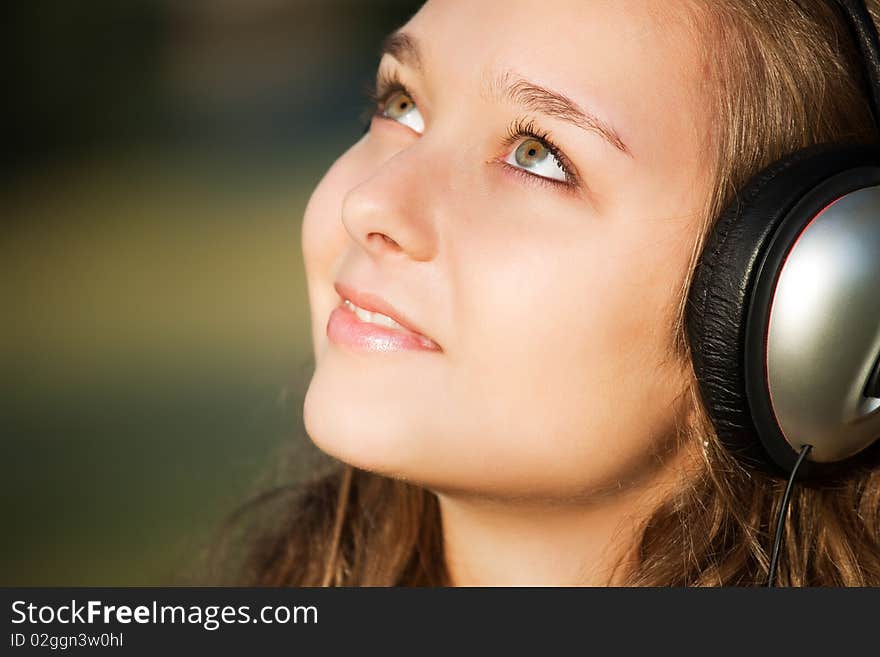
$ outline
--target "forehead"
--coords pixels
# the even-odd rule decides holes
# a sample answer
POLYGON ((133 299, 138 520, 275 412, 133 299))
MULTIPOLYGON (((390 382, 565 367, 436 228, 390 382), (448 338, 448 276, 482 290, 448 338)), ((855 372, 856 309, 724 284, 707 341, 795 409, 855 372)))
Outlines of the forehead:
POLYGON ((682 39, 690 40, 691 4, 686 0, 517 0, 428 0, 406 25, 406 31, 420 36, 436 49, 433 56, 464 64, 477 54, 481 57, 538 58, 543 62, 552 62, 568 71, 576 71, 586 66, 588 70, 617 62, 622 55, 631 63, 639 61, 660 65, 673 50, 683 55, 682 39), (584 60, 587 55, 598 59, 584 60))
POLYGON ((649 0, 430 0, 403 27, 421 43, 426 82, 431 86, 455 83, 457 93, 480 93, 481 82, 504 70, 513 70, 538 83, 559 90, 608 116, 635 151, 685 137, 683 132, 692 133, 701 103, 695 101, 701 68, 696 37, 685 1, 649 0))

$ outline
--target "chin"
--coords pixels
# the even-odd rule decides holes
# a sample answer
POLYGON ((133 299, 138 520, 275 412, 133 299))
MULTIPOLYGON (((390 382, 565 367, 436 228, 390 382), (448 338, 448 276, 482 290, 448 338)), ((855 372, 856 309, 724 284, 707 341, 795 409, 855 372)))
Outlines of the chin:
POLYGON ((339 401, 339 393, 331 386, 325 386, 321 374, 317 371, 307 390, 303 404, 303 422, 308 437, 323 452, 351 466, 389 476, 401 476, 409 469, 413 456, 415 434, 407 424, 406 419, 395 413, 380 413, 372 404, 365 408, 339 401))

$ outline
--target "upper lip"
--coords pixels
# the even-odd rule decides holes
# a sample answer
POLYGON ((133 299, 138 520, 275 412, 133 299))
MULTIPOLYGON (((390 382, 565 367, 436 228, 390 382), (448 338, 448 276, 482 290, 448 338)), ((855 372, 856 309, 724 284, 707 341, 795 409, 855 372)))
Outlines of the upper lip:
POLYGON ((341 282, 334 282, 334 288, 342 299, 346 299, 362 309, 373 312, 377 312, 387 316, 405 328, 421 335, 436 343, 433 339, 429 336, 414 322, 408 317, 402 313, 380 296, 365 291, 361 291, 341 282))

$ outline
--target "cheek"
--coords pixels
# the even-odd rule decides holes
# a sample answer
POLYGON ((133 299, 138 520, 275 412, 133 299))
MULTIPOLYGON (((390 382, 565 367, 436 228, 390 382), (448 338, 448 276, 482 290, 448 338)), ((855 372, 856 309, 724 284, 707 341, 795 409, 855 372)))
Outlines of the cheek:
POLYGON ((331 267, 332 263, 345 245, 346 235, 341 219, 342 198, 351 187, 354 171, 344 155, 329 169, 312 193, 305 210, 302 223, 301 240, 304 261, 307 275, 313 277, 319 272, 327 272, 331 267))
POLYGON ((336 301, 336 296, 332 286, 337 271, 346 252, 350 247, 351 241, 341 218, 342 204, 346 194, 366 176, 359 142, 336 161, 321 179, 310 197, 303 216, 300 239, 310 308, 312 316, 313 344, 316 349, 323 340, 326 320, 336 301))
POLYGON ((588 363, 594 372, 609 370, 615 375, 628 353, 642 360, 647 352, 659 351, 662 337, 660 317, 673 300, 667 261, 673 254, 656 255, 656 242, 649 248, 642 238, 636 239, 625 230, 596 227, 578 233, 528 234, 521 241, 488 239, 479 242, 481 250, 459 261, 460 280, 468 282, 459 292, 460 312, 473 330, 461 334, 467 351, 461 360, 479 364, 483 372, 492 360, 495 371, 526 367, 537 374, 551 363, 575 372, 577 363, 588 363), (650 261, 640 257, 642 251, 652 252, 650 261))
MULTIPOLYGON (((675 300, 664 260, 674 255, 670 253, 647 260, 635 257, 632 237, 597 231, 582 239, 528 239, 521 244, 506 242, 504 251, 483 250, 480 258, 467 258, 476 266, 461 278, 471 283, 462 294, 462 316, 468 317, 461 359, 459 413, 481 429, 473 433, 462 427, 449 435, 466 436, 470 454, 483 453, 474 463, 493 462, 499 485, 555 494, 603 486, 635 473, 648 460, 652 444, 670 430, 672 401, 680 388, 679 370, 661 364, 668 350, 666 308, 675 300)), ((488 485, 485 468, 467 474, 488 485)))

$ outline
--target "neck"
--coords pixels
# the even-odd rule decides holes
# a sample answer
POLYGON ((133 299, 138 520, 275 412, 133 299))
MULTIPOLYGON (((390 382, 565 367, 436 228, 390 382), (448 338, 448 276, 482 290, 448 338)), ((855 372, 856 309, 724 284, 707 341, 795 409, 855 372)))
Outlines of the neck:
POLYGON ((665 485, 656 481, 650 486, 624 489, 612 495, 605 494, 580 503, 528 502, 512 502, 460 494, 438 494, 443 529, 444 555, 451 586, 617 586, 622 584, 636 562, 636 551, 645 521, 680 480, 664 475, 665 485))

